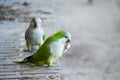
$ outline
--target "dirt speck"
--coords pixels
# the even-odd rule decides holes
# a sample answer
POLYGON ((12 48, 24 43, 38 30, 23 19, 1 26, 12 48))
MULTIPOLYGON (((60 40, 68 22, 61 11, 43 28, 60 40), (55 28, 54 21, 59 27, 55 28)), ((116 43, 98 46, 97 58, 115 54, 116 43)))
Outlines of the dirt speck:
POLYGON ((29 6, 31 4, 29 2, 25 2, 21 4, 24 6, 29 6))

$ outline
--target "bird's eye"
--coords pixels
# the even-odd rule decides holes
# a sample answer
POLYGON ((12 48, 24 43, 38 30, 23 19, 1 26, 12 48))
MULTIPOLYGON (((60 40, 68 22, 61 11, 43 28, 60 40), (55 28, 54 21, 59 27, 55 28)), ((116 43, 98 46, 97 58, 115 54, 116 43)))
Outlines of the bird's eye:
POLYGON ((65 36, 65 38, 68 38, 68 36, 65 36))

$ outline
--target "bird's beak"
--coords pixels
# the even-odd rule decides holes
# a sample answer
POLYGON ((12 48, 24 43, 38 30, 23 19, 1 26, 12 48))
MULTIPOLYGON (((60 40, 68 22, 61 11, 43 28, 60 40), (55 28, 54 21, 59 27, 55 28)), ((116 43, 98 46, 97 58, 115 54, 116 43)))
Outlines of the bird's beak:
POLYGON ((66 42, 66 43, 70 43, 70 39, 69 38, 66 42))
POLYGON ((69 43, 66 47, 66 49, 69 49, 71 45, 69 43))
POLYGON ((37 28, 37 24, 35 22, 34 24, 34 28, 37 28))
POLYGON ((65 49, 69 49, 71 45, 70 46, 70 42, 69 42, 65 45, 65 49))

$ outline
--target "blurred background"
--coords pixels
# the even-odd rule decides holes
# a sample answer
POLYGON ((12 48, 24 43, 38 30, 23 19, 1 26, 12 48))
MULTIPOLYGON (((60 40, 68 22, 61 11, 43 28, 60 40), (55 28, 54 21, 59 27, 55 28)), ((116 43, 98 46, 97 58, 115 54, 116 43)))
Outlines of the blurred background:
POLYGON ((55 0, 54 3, 54 11, 56 24, 55 24, 57 28, 64 29, 68 30, 71 34, 72 36, 72 44, 71 48, 65 56, 61 59, 62 68, 62 73, 65 80, 120 80, 120 0, 68 0, 55 0))
MULTIPOLYGON (((27 0, 0 0, 0 25, 3 25, 4 21, 8 21, 10 26, 11 23, 9 21, 16 23, 26 23, 22 26, 27 26, 30 20, 31 16, 39 16, 43 19, 43 24, 41 25, 45 26, 45 30, 49 33, 48 35, 52 34, 57 31, 63 29, 61 30, 66 30, 70 32, 72 36, 71 48, 70 49, 64 56, 60 58, 61 72, 61 73, 63 80, 120 80, 120 0, 33 0, 35 1, 27 0)), ((9 25, 6 22, 5 25, 9 25)))

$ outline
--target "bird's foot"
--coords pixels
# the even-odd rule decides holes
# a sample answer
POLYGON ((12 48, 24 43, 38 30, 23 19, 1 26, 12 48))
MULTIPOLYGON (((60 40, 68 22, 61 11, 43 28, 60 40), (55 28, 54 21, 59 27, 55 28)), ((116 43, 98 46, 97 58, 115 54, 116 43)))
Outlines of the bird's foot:
POLYGON ((28 49, 24 49, 23 52, 32 52, 32 51, 28 49))

